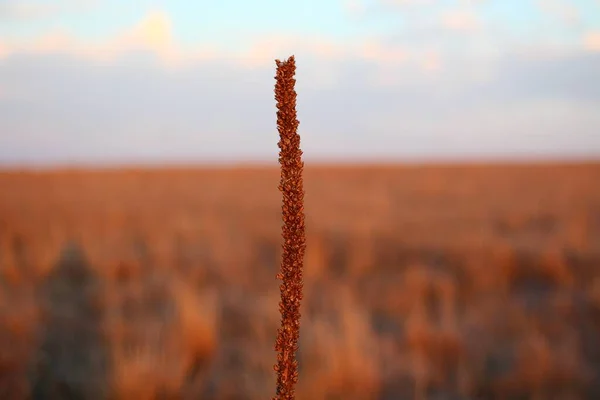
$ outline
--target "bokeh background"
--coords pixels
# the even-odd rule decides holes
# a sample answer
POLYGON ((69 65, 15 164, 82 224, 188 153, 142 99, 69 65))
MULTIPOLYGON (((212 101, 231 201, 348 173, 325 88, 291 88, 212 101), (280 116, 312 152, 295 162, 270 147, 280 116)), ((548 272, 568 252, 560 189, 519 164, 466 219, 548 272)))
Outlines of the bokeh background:
POLYGON ((298 106, 305 170, 307 245, 300 351, 299 399, 537 399, 600 399, 600 15, 598 0, 466 0, 232 1, 0 0, 0 399, 263 399, 275 395, 275 336, 279 321, 279 281, 275 280, 281 254, 281 217, 274 87, 275 59, 296 55, 298 106))

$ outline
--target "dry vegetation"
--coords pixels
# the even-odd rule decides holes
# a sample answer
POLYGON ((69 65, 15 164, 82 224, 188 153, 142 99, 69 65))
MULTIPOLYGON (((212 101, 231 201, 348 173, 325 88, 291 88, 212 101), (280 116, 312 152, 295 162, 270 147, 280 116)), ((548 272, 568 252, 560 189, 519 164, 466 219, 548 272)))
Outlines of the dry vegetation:
MULTIPOLYGON (((600 165, 517 167, 349 167, 307 168, 304 175, 307 237, 297 399, 599 399, 600 391, 600 165)), ((0 173, 0 399, 264 399, 273 396, 273 343, 279 324, 279 283, 275 278, 281 257, 281 196, 277 189, 279 170, 273 169, 69 171, 0 173)))
POLYGON ((281 314, 281 325, 277 332, 275 349, 278 353, 274 369, 277 373, 276 397, 272 400, 295 400, 295 389, 298 379, 298 362, 297 357, 300 328, 300 308, 303 295, 303 266, 306 244, 304 203, 302 152, 300 148, 300 137, 297 132, 299 122, 296 118, 295 66, 295 59, 292 55, 287 61, 276 60, 277 68, 275 91, 275 98, 277 102, 277 125, 280 136, 278 144, 280 149, 279 160, 281 171, 279 189, 282 193, 282 225, 283 248, 281 267, 276 277, 282 281, 280 288, 281 300, 279 307, 281 314))

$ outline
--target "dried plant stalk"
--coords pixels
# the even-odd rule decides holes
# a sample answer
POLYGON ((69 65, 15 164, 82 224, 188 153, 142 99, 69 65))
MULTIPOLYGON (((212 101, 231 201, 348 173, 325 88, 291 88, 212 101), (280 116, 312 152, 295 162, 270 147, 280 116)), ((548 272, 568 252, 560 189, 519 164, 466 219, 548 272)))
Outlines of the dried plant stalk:
POLYGON ((298 379, 298 364, 296 357, 298 345, 300 322, 300 307, 302 296, 303 280, 302 276, 305 247, 305 229, 303 205, 304 195, 302 173, 303 169, 302 154, 300 147, 300 137, 296 131, 299 123, 296 117, 296 93, 294 88, 295 60, 292 55, 287 61, 276 60, 277 69, 275 91, 275 98, 277 102, 277 125, 280 136, 279 147, 279 162, 281 166, 281 179, 279 188, 283 196, 282 212, 283 222, 282 235, 284 240, 281 270, 276 277, 284 282, 280 285, 281 301, 278 306, 281 313, 281 326, 278 330, 275 349, 278 353, 277 362, 274 368, 277 373, 277 387, 275 400, 295 399, 294 387, 298 379))

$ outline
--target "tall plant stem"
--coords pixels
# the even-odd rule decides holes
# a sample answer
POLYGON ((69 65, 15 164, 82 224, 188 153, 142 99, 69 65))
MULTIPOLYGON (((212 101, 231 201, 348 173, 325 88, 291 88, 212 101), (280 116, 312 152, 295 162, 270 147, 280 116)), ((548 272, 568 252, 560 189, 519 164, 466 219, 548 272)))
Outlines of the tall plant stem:
POLYGON ((283 196, 282 212, 283 222, 282 232, 283 240, 283 252, 280 271, 276 277, 283 281, 280 286, 281 298, 279 309, 281 313, 281 327, 278 329, 275 350, 278 354, 274 368, 277 374, 276 400, 284 400, 295 399, 295 386, 298 380, 298 363, 296 359, 300 327, 300 306, 302 298, 303 278, 303 261, 305 250, 304 194, 302 173, 303 169, 302 152, 300 148, 300 137, 297 132, 299 123, 296 112, 295 71, 295 59, 292 55, 287 61, 276 60, 277 70, 276 74, 275 97, 277 104, 277 125, 280 137, 278 145, 280 149, 279 160, 281 167, 281 177, 279 188, 283 196))

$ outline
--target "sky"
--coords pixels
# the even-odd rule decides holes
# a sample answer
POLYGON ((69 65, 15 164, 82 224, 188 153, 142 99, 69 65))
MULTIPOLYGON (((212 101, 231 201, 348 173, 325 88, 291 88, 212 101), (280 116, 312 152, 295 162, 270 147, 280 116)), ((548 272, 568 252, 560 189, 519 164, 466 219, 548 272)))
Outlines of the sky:
POLYGON ((274 89, 275 59, 296 58, 299 130, 305 161, 408 161, 525 159, 600 159, 600 0, 302 0, 139 1, 95 0, 0 0, 0 165, 276 162, 278 153, 274 89))

